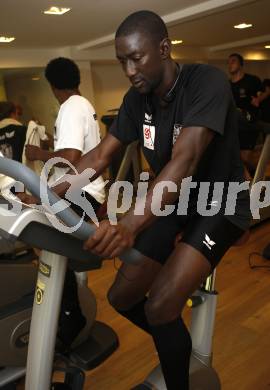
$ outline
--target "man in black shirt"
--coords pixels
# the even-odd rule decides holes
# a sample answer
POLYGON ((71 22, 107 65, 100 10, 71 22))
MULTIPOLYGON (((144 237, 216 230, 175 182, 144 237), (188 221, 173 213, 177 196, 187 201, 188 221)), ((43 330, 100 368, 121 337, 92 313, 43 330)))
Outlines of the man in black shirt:
POLYGON ((6 101, 2 101, 0 104, 0 150, 5 157, 21 162, 22 160, 22 156, 26 135, 26 126, 22 125, 18 120, 17 111, 16 105, 11 102, 6 101))
POLYGON ((259 121, 260 117, 259 102, 258 103, 259 95, 263 89, 261 81, 258 77, 244 72, 244 59, 239 53, 232 53, 228 59, 228 68, 230 75, 230 82, 232 91, 236 106, 238 109, 238 120, 241 157, 244 163, 247 168, 245 172, 248 179, 251 179, 249 172, 249 169, 255 169, 251 164, 251 155, 250 151, 254 149, 260 131, 263 130, 259 121))
POLYGON ((231 77, 230 81, 233 95, 237 108, 242 109, 249 120, 253 120, 257 119, 258 115, 258 108, 254 101, 262 90, 262 85, 261 81, 257 76, 245 73, 243 68, 244 64, 244 60, 242 56, 238 53, 234 53, 229 56, 228 63, 229 72, 231 77))
MULTIPOLYGON (((115 42, 117 57, 132 85, 123 100, 118 117, 110 131, 97 147, 83 157, 76 166, 79 172, 89 167, 95 169, 97 176, 109 165, 113 155, 117 153, 121 146, 138 139, 142 147, 144 154, 156 176, 154 181, 149 187, 141 213, 136 213, 134 207, 114 226, 107 220, 101 222, 95 233, 85 244, 86 248, 103 256, 112 258, 133 246, 143 254, 139 266, 123 264, 108 295, 109 301, 117 311, 152 336, 157 349, 168 390, 186 390, 189 386, 189 364, 191 349, 190 335, 181 317, 182 310, 187 300, 213 270, 229 247, 238 239, 249 226, 250 216, 248 190, 241 192, 237 199, 236 214, 225 215, 225 196, 217 200, 216 195, 210 196, 207 203, 217 208, 214 216, 203 216, 197 210, 198 188, 192 189, 187 214, 181 206, 170 215, 157 217, 155 200, 157 195, 161 197, 160 214, 167 206, 177 204, 181 184, 190 176, 200 185, 209 181, 212 195, 214 182, 223 182, 225 195, 230 182, 243 182, 243 168, 240 158, 235 109, 228 80, 221 70, 205 65, 178 65, 171 59, 171 45, 165 24, 159 16, 149 11, 138 11, 125 19, 117 30, 115 42), (172 191, 165 187, 160 191, 155 191, 164 181, 171 183, 177 190, 172 191), (181 239, 175 246, 175 239, 180 232, 181 239)), ((64 183, 56 187, 57 194, 64 195, 68 184, 64 183)))

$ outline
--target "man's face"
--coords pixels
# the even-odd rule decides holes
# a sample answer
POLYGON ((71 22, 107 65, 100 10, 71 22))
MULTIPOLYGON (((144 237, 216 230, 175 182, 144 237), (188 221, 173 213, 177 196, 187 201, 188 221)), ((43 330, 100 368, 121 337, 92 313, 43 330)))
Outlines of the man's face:
POLYGON ((123 70, 133 86, 142 94, 146 94, 158 88, 162 80, 163 72, 163 61, 161 56, 160 45, 152 40, 147 36, 139 32, 135 32, 127 36, 121 36, 117 38, 115 42, 116 56, 122 66, 123 70))
POLYGON ((238 71, 242 69, 242 67, 239 60, 236 56, 230 56, 228 60, 228 69, 229 73, 233 75, 234 74, 238 72, 238 71))

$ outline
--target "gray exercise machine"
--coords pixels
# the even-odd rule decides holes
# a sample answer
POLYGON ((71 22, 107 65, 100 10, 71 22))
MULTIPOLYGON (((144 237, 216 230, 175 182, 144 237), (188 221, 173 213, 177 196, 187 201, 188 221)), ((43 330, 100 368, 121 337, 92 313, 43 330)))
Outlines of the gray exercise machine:
MULTIPOLYGON (((264 134, 265 138, 264 141, 257 166, 256 165, 256 170, 251 184, 253 185, 258 182, 260 181, 264 181, 266 178, 266 174, 267 166, 270 160, 270 134, 268 133, 266 127, 264 130, 264 134)), ((260 219, 258 220, 253 220, 253 225, 254 225, 267 219, 270 217, 270 207, 265 207, 260 210, 260 219)), ((269 125, 269 130, 270 128, 270 123, 269 125)))
MULTIPOLYGON (((58 320, 64 279, 67 263, 67 256, 71 257, 86 265, 90 269, 100 268, 102 263, 101 258, 83 250, 82 242, 93 233, 93 226, 83 222, 75 233, 71 234, 63 233, 55 229, 44 213, 35 209, 24 208, 18 216, 10 210, 5 217, 1 217, 0 222, 1 234, 9 239, 21 241, 38 248, 42 249, 36 287, 32 317, 28 352, 26 376, 26 390, 50 390, 58 320)), ((190 381, 192 390, 215 390, 220 389, 220 382, 216 373, 211 366, 212 352, 212 342, 217 296, 214 287, 215 275, 213 274, 207 281, 203 288, 195 293, 191 300, 192 312, 192 320, 191 331, 193 342, 193 351, 190 370, 190 381)), ((33 172, 16 162, 0 158, 0 172, 23 182, 26 186, 35 196, 39 197, 40 188, 45 186, 33 172)), ((165 384, 158 366, 145 381, 144 386, 149 389, 166 390, 165 384)), ((56 216, 68 226, 76 226, 80 218, 72 210, 65 209, 56 216)), ((132 249, 123 253, 119 259, 134 264, 138 263, 140 255, 136 250, 132 249)), ((54 204, 60 200, 53 192, 46 188, 49 198, 50 204, 54 204)), ((82 382, 76 387, 66 387, 72 389, 82 389, 82 382)))
MULTIPOLYGON (((67 257, 75 259, 79 270, 88 270, 101 268, 102 259, 83 250, 83 242, 92 232, 91 225, 84 223, 72 234, 63 233, 53 227, 52 219, 48 218, 49 212, 23 206, 19 213, 13 211, 14 199, 10 210, 6 208, 6 202, 0 206, 0 235, 11 242, 20 241, 37 248, 42 249, 38 270, 32 315, 26 373, 26 390, 47 390, 51 388, 51 378, 53 370, 54 355, 59 314, 60 310, 63 286, 67 263, 67 257)), ((61 200, 42 183, 35 173, 23 165, 11 160, 0 158, 0 172, 17 180, 23 182, 26 186, 35 196, 39 197, 41 186, 48 193, 50 204, 54 204, 61 200)), ((98 353, 98 343, 108 343, 108 333, 105 325, 97 327, 95 340, 89 344, 80 344, 69 357, 77 368, 87 357, 89 351, 95 355, 96 365, 100 363, 100 357, 98 353)), ((69 226, 76 226, 80 219, 72 210, 64 210, 59 213, 60 221, 69 226)), ((73 373, 69 373, 65 384, 67 389, 81 390, 83 386, 83 375, 76 375, 75 382, 73 373)), ((23 375, 25 371, 24 367, 16 367, 12 371, 8 368, 7 376, 9 382, 11 377, 15 379, 23 375)), ((138 255, 137 251, 133 250, 122 255, 124 260, 137 263, 138 255)), ((51 215, 51 218, 57 219, 51 215)))
MULTIPOLYGON (((122 146, 116 156, 114 156, 110 165, 109 172, 110 170, 110 180, 115 181, 127 180, 134 183, 135 188, 139 181, 139 177, 141 170, 141 159, 140 146, 138 141, 135 141, 127 146, 122 146)), ((100 118, 102 122, 106 127, 106 131, 108 132, 114 120, 116 120, 119 109, 112 109, 107 111, 109 112, 100 118)))
MULTIPOLYGON (((8 388, 21 377, 25 375, 25 370, 29 337, 31 318, 38 268, 32 261, 38 257, 20 242, 8 239, 5 233, 6 238, 0 237, 0 338, 0 389, 10 384, 8 388)), ((88 287, 87 272, 76 272, 79 299, 82 311, 87 320, 86 324, 73 342, 68 352, 64 352, 77 366, 84 370, 94 368, 111 355, 118 346, 118 338, 115 332, 108 326, 95 320, 97 308, 95 296, 88 287)), ((0 207, 7 205, 7 201, 0 197, 0 207)), ((3 216, 1 211, 0 218, 1 222, 3 216)), ((59 344, 56 349, 59 351, 59 344)))
MULTIPOLYGON (((10 210, 5 210, 8 205, 12 207, 5 198, 0 198, 0 223, 1 227, 0 238, 0 251, 6 255, 0 257, 0 376, 0 388, 4 388, 25 375, 30 326, 38 270, 37 266, 30 261, 38 256, 24 256, 25 247, 16 235, 9 234, 12 230, 18 228, 25 231, 27 225, 31 220, 31 215, 39 221, 46 218, 40 211, 27 208, 23 209, 19 216, 10 210), (18 256, 13 256, 16 251, 18 256)), ((118 338, 115 332, 107 325, 95 320, 97 308, 95 296, 88 287, 87 272, 80 272, 85 270, 85 259, 89 257, 85 252, 84 257, 73 264, 75 270, 78 283, 78 291, 81 308, 88 322, 73 342, 69 351, 64 356, 76 366, 83 370, 95 368, 114 352, 118 345, 118 338)), ((43 232, 40 236, 40 242, 57 241, 57 234, 43 232)), ((64 245, 67 256, 75 252, 77 248, 70 250, 70 244, 60 241, 55 246, 64 245)), ((35 242, 31 239, 35 234, 35 225, 24 242, 33 246, 35 242)), ((86 269, 100 268, 101 263, 95 262, 86 269)), ((39 267, 41 271, 47 268, 40 260, 39 267)), ((79 257, 78 252, 74 259, 79 257)))
POLYGON ((135 141, 130 144, 127 147, 117 173, 115 181, 118 181, 127 180, 129 170, 132 170, 133 174, 133 183, 136 187, 139 181, 139 176, 141 171, 140 156, 140 152, 139 141, 135 141))
POLYGON ((22 243, 9 241, 0 236, 0 250, 1 254, 0 261, 0 359, 0 388, 24 375, 25 370, 22 366, 26 364, 26 355, 32 308, 37 272, 37 267, 32 264, 33 254, 22 243))

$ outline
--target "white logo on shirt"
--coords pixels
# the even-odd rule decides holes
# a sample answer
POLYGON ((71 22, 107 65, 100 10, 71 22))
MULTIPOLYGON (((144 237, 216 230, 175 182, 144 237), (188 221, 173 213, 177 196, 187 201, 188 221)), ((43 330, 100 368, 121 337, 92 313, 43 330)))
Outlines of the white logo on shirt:
POLYGON ((147 123, 151 123, 152 121, 152 114, 149 114, 145 113, 145 122, 147 123))
POLYGON ((240 97, 243 98, 247 97, 246 92, 247 91, 243 88, 240 88, 239 93, 240 91, 240 97))
POLYGON ((5 133, 7 139, 8 138, 13 138, 15 134, 15 131, 9 133, 5 133))
POLYGON ((149 149, 154 150, 155 132, 155 126, 145 125, 144 123, 143 127, 144 143, 144 147, 148 148, 149 149))
POLYGON ((212 248, 216 243, 210 239, 210 238, 206 233, 205 236, 205 241, 204 239, 203 244, 205 244, 208 248, 210 251, 212 248))
POLYGON ((182 125, 177 123, 175 125, 174 123, 173 136, 173 146, 176 141, 179 135, 182 128, 182 125))

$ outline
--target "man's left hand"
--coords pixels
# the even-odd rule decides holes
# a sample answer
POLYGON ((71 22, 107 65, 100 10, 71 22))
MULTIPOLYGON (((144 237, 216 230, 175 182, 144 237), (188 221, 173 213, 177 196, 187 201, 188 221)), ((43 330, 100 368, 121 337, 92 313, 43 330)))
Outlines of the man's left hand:
POLYGON ((29 144, 25 146, 25 154, 27 159, 31 161, 40 160, 41 158, 42 149, 38 146, 30 145, 29 144))
POLYGON ((260 103, 260 101, 258 97, 254 97, 254 95, 251 100, 251 104, 256 107, 259 107, 260 103))
POLYGON ((92 236, 88 238, 84 245, 84 249, 106 258, 113 258, 118 256, 124 251, 132 247, 135 239, 135 235, 123 224, 119 223, 116 225, 111 225, 108 220, 104 220, 100 222, 99 226, 95 232, 92 236))
POLYGON ((40 202, 37 198, 32 195, 31 195, 24 193, 16 193, 16 195, 23 203, 31 205, 34 204, 39 204, 40 202))

